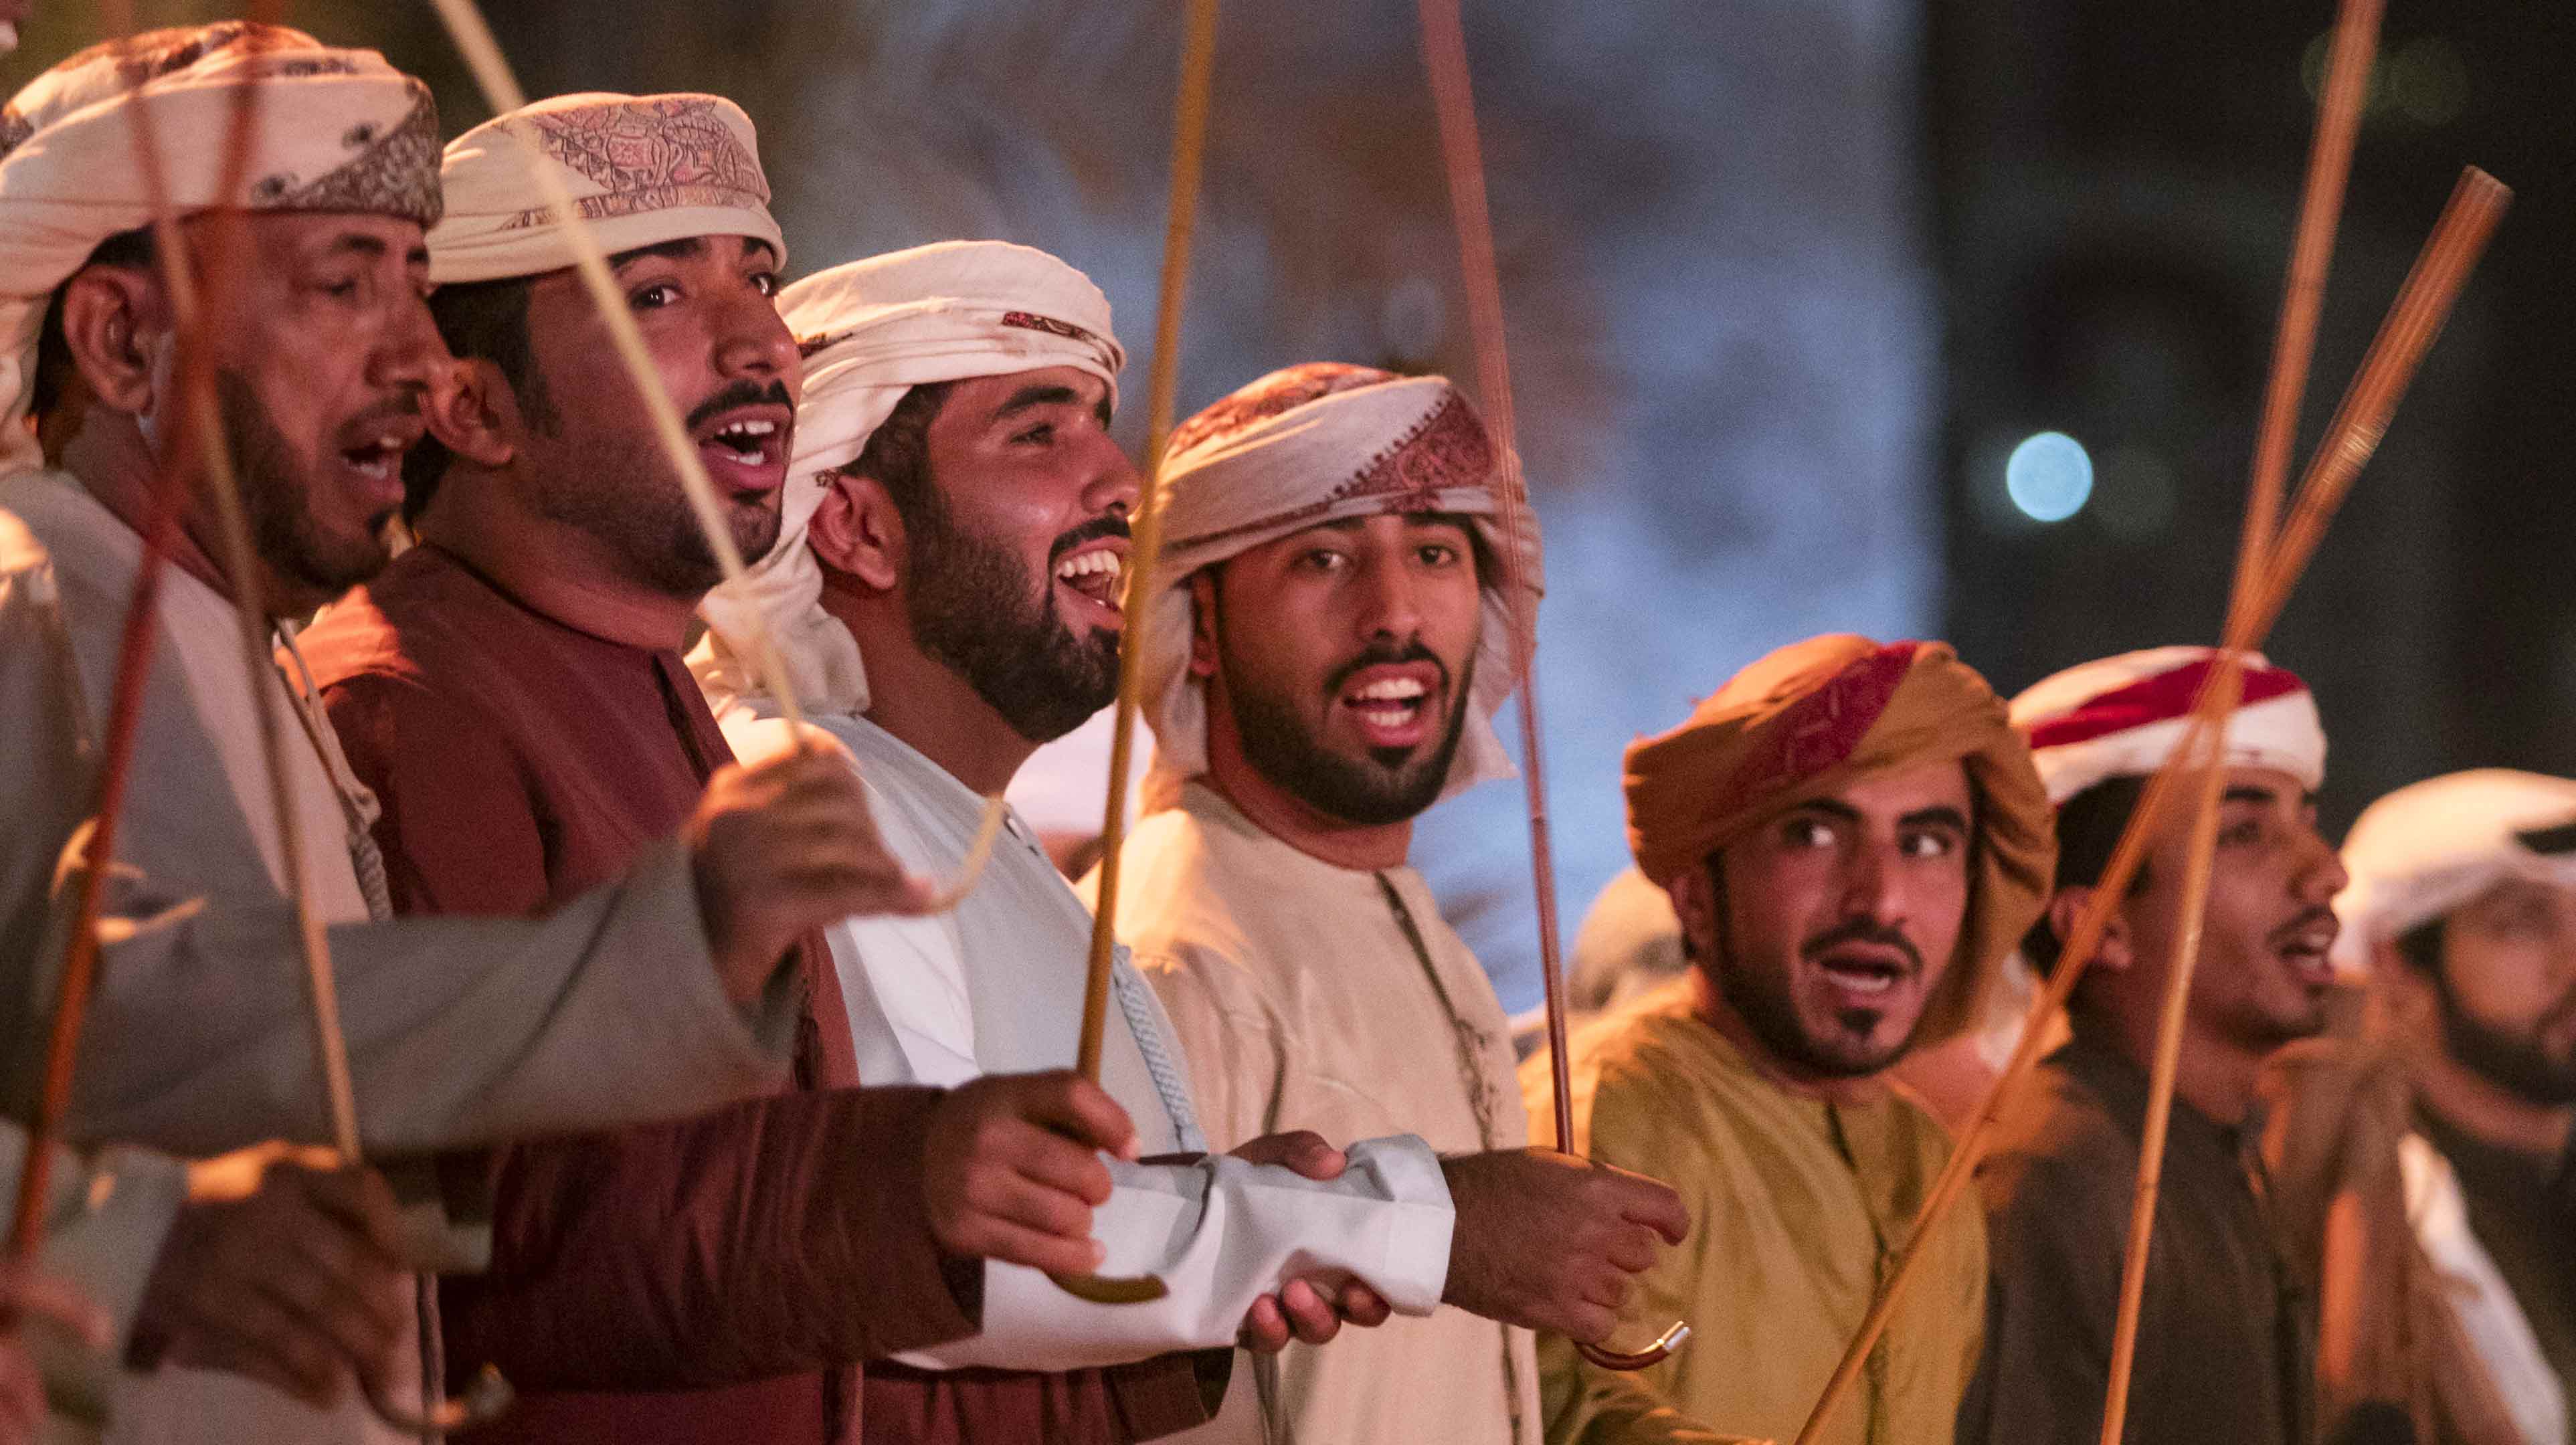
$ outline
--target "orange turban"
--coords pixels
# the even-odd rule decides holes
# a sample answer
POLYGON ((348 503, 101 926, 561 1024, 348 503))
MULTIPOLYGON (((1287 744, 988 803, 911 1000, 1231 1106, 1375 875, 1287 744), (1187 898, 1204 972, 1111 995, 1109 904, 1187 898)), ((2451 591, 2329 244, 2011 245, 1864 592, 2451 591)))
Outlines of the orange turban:
POLYGON ((1961 761, 1975 800, 1975 848, 1959 963, 1928 1007, 1919 1039, 1933 1043, 1971 1027, 2002 962, 2042 912, 2052 885, 2056 850, 2053 810, 2028 746, 2009 724, 2005 702, 1944 643, 1905 641, 1882 645, 1864 637, 1836 633, 1784 647, 1748 667, 1700 704, 1678 729, 1633 743, 1625 754, 1630 843, 1644 875, 1663 884, 1762 823, 1793 807, 1888 770, 1947 759, 1961 761))

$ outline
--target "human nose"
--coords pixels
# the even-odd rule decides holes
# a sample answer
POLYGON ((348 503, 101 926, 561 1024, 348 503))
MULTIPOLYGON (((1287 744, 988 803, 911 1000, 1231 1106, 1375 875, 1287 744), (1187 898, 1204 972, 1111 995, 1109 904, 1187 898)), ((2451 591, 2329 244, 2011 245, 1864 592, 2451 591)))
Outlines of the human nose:
POLYGON ((1362 636, 1410 639, 1420 634, 1423 615, 1416 577, 1395 558, 1379 554, 1365 563, 1363 609, 1359 620, 1362 636))
POLYGON ((425 393, 454 365, 454 358, 437 330, 425 300, 414 293, 407 293, 407 302, 398 309, 370 357, 371 378, 379 387, 425 393))
POLYGON ((715 362, 718 373, 725 378, 762 380, 787 379, 792 393, 802 390, 799 358, 794 335, 769 297, 755 293, 737 300, 722 311, 715 347, 715 362))
POLYGON ((1132 516, 1141 494, 1143 483, 1137 468, 1114 442, 1103 435, 1096 440, 1102 454, 1095 464, 1081 494, 1081 503, 1087 516, 1097 516, 1116 511, 1132 516))
POLYGON ((2312 831, 2304 842, 2312 852, 2293 887, 2300 901, 2314 905, 2327 905, 2348 886, 2350 879, 2338 853, 2312 831))
POLYGON ((1906 912, 1896 846, 1893 842, 1866 842, 1852 851, 1843 882, 1843 912, 1847 918, 1867 917, 1885 925, 1903 922, 1906 912))

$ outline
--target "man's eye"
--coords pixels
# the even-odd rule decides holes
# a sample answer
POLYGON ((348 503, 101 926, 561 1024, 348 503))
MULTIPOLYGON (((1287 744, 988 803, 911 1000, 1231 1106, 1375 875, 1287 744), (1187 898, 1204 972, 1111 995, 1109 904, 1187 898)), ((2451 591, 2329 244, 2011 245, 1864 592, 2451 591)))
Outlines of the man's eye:
POLYGON ((2224 826, 2218 834, 2218 843, 2227 846, 2250 846, 2261 842, 2266 831, 2260 819, 2250 819, 2224 826))
POLYGON ((1298 559, 1298 565, 1307 570, 1322 573, 1338 572, 1347 564, 1347 559, 1342 553, 1326 550, 1317 550, 1305 554, 1298 559))
POLYGON ((629 302, 634 309, 657 309, 675 304, 679 298, 679 290, 675 284, 665 282, 648 285, 630 293, 629 302))
POLYGON ((1821 821, 1801 818, 1792 820, 1783 827, 1783 840, 1792 847, 1811 848, 1831 846, 1833 839, 1833 830, 1821 821))
POLYGON ((1950 835, 1942 832, 1919 832, 1901 839, 1901 847, 1906 856, 1917 858, 1932 858, 1946 856, 1955 851, 1958 842, 1950 835))
POLYGON ((1041 423, 1013 436, 1012 441, 1016 444, 1043 446, 1051 444, 1055 439, 1055 426, 1051 423, 1041 423))
POLYGON ((346 278, 337 280, 327 280, 321 283, 319 288, 325 295, 338 299, 348 299, 356 297, 360 292, 363 283, 357 278, 346 278))
POLYGON ((1457 549, 1446 544, 1425 544, 1420 550, 1419 557, 1427 566, 1444 567, 1455 564, 1461 557, 1457 549))
POLYGON ((753 285, 758 292, 765 297, 774 297, 781 287, 777 275, 773 272, 761 272, 753 277, 753 285))

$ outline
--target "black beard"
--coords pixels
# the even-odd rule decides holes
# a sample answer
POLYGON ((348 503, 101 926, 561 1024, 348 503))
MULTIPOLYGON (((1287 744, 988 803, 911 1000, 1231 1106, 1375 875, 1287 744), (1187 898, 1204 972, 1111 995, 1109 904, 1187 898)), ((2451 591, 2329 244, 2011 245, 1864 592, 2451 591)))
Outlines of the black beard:
MULTIPOLYGON (((1722 997, 1767 1051, 1779 1060, 1815 1077, 1838 1079, 1867 1077, 1884 1071, 1911 1049, 1929 1009, 1918 1015, 1914 1027, 1892 1047, 1863 1054, 1809 1036, 1792 999, 1788 975, 1775 978, 1756 970, 1730 967, 1731 919, 1722 871, 1722 855, 1714 855, 1705 862, 1715 906, 1717 949, 1702 965, 1722 997)), ((1865 1038, 1882 1016, 1876 1009, 1853 1009, 1837 1020, 1854 1038, 1865 1038)), ((1801 954, 1817 945, 1811 940, 1801 954)))
POLYGON ((1102 627, 1078 638, 1058 613, 1051 571, 1034 577, 1024 561, 1005 547, 957 526, 936 486, 925 486, 903 518, 911 545, 906 612, 916 643, 926 655, 954 671, 1024 739, 1042 744, 1067 734, 1117 698, 1119 633, 1102 627))
MULTIPOLYGON (((1328 816, 1359 825, 1386 825, 1413 819, 1439 799, 1464 728, 1474 675, 1474 653, 1453 684, 1443 687, 1450 711, 1445 733, 1428 753, 1414 760, 1407 749, 1375 749, 1366 761, 1328 750, 1304 718, 1297 699, 1265 692, 1234 668, 1231 648, 1219 649, 1229 708, 1247 761, 1267 782, 1328 816)), ((1341 676, 1378 662, 1439 661, 1418 643, 1411 649, 1369 653, 1347 665, 1341 676)))
POLYGON ((382 533, 394 510, 372 519, 364 537, 342 541, 324 536, 315 523, 298 462, 289 443, 250 383, 235 372, 218 369, 214 375, 218 407, 255 551, 265 565, 299 591, 327 599, 377 575, 391 558, 382 533))
POLYGON ((2540 1034, 2556 1017, 2576 1006, 2576 995, 2564 998, 2525 1033, 2505 1033, 2469 1017, 2456 1005, 2446 975, 2436 972, 2435 977, 2440 1005, 2440 1018, 2446 1049, 2451 1057, 2485 1079, 2527 1101, 2551 1108, 2576 1102, 2576 1061, 2554 1059, 2536 1042, 2540 1034))
MULTIPOLYGON (((539 515, 574 528, 605 543, 620 562, 627 578, 668 597, 694 603, 723 579, 721 567, 663 447, 648 426, 636 425, 567 467, 539 477, 530 504, 539 515)), ((746 565, 760 561, 773 547, 781 529, 780 494, 775 491, 750 511, 724 501, 734 542, 746 565)), ((718 410, 765 401, 789 405, 783 382, 762 386, 740 380, 692 410, 690 429, 718 410)), ((560 418, 549 409, 548 417, 527 416, 531 433, 560 438, 560 418)))

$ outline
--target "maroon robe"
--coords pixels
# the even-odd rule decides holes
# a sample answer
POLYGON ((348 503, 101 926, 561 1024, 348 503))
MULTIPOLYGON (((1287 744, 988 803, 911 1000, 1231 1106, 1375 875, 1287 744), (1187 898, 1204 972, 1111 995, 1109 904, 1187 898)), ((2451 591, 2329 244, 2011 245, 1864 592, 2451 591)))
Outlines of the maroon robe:
MULTIPOLYGON (((441 1305, 452 1381, 490 1360, 521 1389, 519 1406, 475 1441, 637 1445, 749 1441, 818 1445, 858 1438, 854 1362, 971 1335, 980 1273, 941 1254, 930 1235, 917 1165, 934 1090, 858 1088, 839 991, 827 965, 801 971, 809 1002, 797 1051, 800 1092, 752 1101, 692 1121, 506 1148, 494 1160, 495 1255, 487 1274, 444 1281, 441 1305)), ((730 751, 679 655, 602 640, 535 613, 435 546, 418 546, 300 639, 353 768, 385 805, 378 829, 397 911, 526 915, 620 874, 642 850, 677 831, 730 751)))

